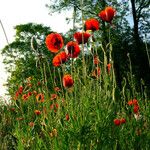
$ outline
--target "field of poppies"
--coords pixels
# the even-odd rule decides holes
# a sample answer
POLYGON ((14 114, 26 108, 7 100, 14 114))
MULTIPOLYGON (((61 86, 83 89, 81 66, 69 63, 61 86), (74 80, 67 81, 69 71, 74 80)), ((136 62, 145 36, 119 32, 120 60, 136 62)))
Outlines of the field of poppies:
MULTIPOLYGON (((47 49, 54 55, 52 62, 53 66, 48 66, 46 60, 40 62, 41 66, 41 80, 39 81, 33 76, 31 76, 22 81, 11 98, 11 102, 6 105, 1 105, 0 116, 0 149, 5 150, 11 150, 15 149, 22 150, 91 150, 146 150, 150 150, 150 104, 145 91, 141 93, 135 89, 132 73, 132 66, 129 75, 129 79, 124 78, 121 90, 117 85, 112 56, 112 43, 108 42, 105 48, 99 40, 95 39, 95 35, 99 32, 100 24, 98 20, 94 18, 90 18, 84 22, 85 31, 75 32, 73 36, 75 38, 64 45, 64 38, 61 34, 54 32, 47 35, 45 42, 47 49), (49 80, 51 80, 51 89, 48 88, 49 80), (45 70, 46 66, 50 68, 49 71, 45 70), (129 84, 127 84, 127 80, 131 80, 129 84)), ((112 28, 113 28, 112 21, 115 15, 115 9, 109 6, 100 12, 98 16, 112 28)), ((36 50, 35 45, 31 43, 33 50, 36 50)))

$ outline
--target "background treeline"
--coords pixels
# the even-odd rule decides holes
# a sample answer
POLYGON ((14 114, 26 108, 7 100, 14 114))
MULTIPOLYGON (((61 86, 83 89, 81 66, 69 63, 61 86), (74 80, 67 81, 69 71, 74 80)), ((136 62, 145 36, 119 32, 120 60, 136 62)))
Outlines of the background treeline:
MULTIPOLYGON (((112 54, 113 58, 115 71, 118 88, 122 88, 122 85, 125 77, 128 86, 132 80, 129 76, 129 72, 133 74, 132 78, 134 85, 139 92, 143 89, 147 91, 147 94, 150 94, 150 73, 150 61, 149 57, 150 53, 150 5, 150 0, 124 0, 120 1, 116 0, 100 0, 88 0, 81 2, 81 0, 54 0, 46 5, 50 13, 58 12, 62 14, 68 11, 72 11, 72 18, 66 18, 67 22, 66 23, 70 21, 73 22, 73 26, 68 32, 63 34, 65 40, 65 44, 71 39, 73 39, 73 32, 82 30, 84 21, 89 18, 97 18, 100 22, 100 30, 94 33, 94 38, 100 40, 104 48, 108 53, 107 64, 110 60, 109 55, 109 50, 106 45, 111 42, 113 51, 112 54), (104 22, 98 17, 98 13, 107 6, 113 6, 116 10, 116 15, 111 25, 111 28, 109 28, 110 24, 104 22)), ((40 24, 29 23, 27 24, 19 25, 15 26, 16 32, 15 40, 4 48, 2 51, 4 58, 4 64, 6 64, 6 68, 10 75, 8 79, 8 91, 10 95, 14 94, 15 90, 20 84, 22 81, 31 76, 35 78, 35 80, 40 81, 47 84, 50 90, 51 88, 51 82, 55 82, 53 80, 57 74, 61 73, 61 68, 57 68, 57 69, 52 66, 52 62, 53 54, 48 51, 45 45, 45 38, 49 33, 54 32, 48 27, 44 26, 40 24), (41 76, 45 77, 41 69, 45 67, 45 70, 51 69, 49 70, 56 73, 51 75, 47 74, 48 81, 41 81, 41 76)), ((101 55, 100 49, 98 48, 98 53, 101 60, 104 58, 101 55)), ((86 57, 89 57, 89 53, 86 57)))

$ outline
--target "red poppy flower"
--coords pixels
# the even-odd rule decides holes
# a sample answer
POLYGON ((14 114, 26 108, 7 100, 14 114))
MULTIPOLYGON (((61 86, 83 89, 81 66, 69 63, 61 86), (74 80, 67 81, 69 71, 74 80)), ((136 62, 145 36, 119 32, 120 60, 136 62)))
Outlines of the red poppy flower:
POLYGON ((94 57, 94 64, 97 65, 100 63, 99 57, 96 55, 94 57))
POLYGON ((139 110, 139 105, 134 105, 134 106, 133 110, 135 114, 137 114, 139 110))
POLYGON ((57 109, 59 108, 59 104, 57 103, 55 103, 56 110, 57 109))
POLYGON ((54 107, 54 104, 51 104, 50 107, 51 111, 54 107))
POLYGON ((40 93, 37 95, 36 94, 36 98, 37 102, 44 102, 44 94, 40 93))
POLYGON ((23 87, 21 85, 18 90, 19 94, 22 94, 23 90, 23 87))
POLYGON ((126 123, 126 119, 125 118, 121 118, 120 121, 121 125, 122 124, 126 123))
POLYGON ((55 86, 54 91, 58 92, 62 90, 58 87, 56 87, 55 86))
POLYGON ((16 98, 17 97, 19 96, 19 92, 17 90, 15 93, 16 98))
POLYGON ((130 106, 133 105, 133 101, 131 100, 129 101, 128 102, 129 107, 130 106))
POLYGON ((134 105, 138 105, 138 101, 135 99, 128 101, 128 104, 129 106, 134 105))
POLYGON ((117 126, 119 126, 121 123, 119 119, 114 119, 114 124, 117 126))
POLYGON ((34 127, 35 123, 34 125, 34 122, 29 122, 29 126, 31 127, 34 127))
POLYGON ((69 121, 69 114, 66 114, 66 120, 69 121))
POLYGON ((61 35, 57 33, 53 33, 49 34, 46 38, 46 41, 45 42, 48 49, 52 52, 57 53, 63 46, 63 39, 61 35))
POLYGON ((92 78, 96 78, 100 77, 100 75, 101 71, 99 67, 96 67, 94 71, 92 73, 92 78))
POLYGON ((110 62, 108 65, 107 63, 107 73, 110 74, 111 66, 110 62))
POLYGON ((99 30, 99 25, 100 27, 99 22, 99 21, 93 18, 86 20, 85 25, 85 30, 90 30, 94 31, 99 30))
POLYGON ((109 6, 110 7, 106 7, 104 11, 103 9, 98 15, 102 20, 107 22, 111 23, 112 20, 115 14, 116 10, 113 8, 109 6))
POLYGON ((133 100, 133 105, 138 105, 138 100, 134 99, 133 100))
POLYGON ((80 53, 80 48, 77 42, 71 41, 67 43, 67 52, 68 56, 72 58, 76 58, 80 53))
POLYGON ((36 110, 33 112, 37 115, 40 115, 41 113, 41 111, 40 110, 36 110))
POLYGON ((66 62, 68 57, 66 53, 66 52, 63 51, 59 53, 53 58, 52 64, 53 62, 53 66, 57 67, 61 65, 61 64, 66 62))
POLYGON ((67 74, 63 76, 63 85, 66 89, 66 87, 69 88, 73 86, 74 82, 74 80, 73 80, 71 75, 67 74))
POLYGON ((56 94, 51 94, 51 96, 50 100, 52 100, 57 99, 58 95, 56 94))
POLYGON ((86 32, 81 33, 83 32, 76 32, 74 35, 74 37, 78 44, 82 44, 83 42, 83 44, 87 43, 90 36, 90 34, 86 32))
POLYGON ((29 97, 28 94, 24 94, 23 96, 22 94, 22 98, 24 101, 28 100, 29 97))

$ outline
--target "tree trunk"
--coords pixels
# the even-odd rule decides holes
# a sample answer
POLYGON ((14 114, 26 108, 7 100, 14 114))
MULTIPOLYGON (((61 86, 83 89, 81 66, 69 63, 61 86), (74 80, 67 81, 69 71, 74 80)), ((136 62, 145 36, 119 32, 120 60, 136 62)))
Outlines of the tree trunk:
POLYGON ((139 47, 140 40, 138 28, 139 20, 137 17, 137 14, 135 4, 135 0, 131 0, 132 12, 133 17, 134 29, 133 28, 134 32, 134 38, 136 46, 139 47))

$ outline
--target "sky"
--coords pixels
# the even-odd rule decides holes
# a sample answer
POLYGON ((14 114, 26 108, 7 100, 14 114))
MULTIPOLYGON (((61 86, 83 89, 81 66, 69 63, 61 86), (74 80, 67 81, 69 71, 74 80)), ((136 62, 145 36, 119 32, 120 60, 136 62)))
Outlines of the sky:
MULTIPOLYGON (((72 16, 72 12, 68 12, 64 14, 53 14, 49 15, 49 11, 46 7, 45 5, 50 3, 51 0, 1 0, 0 3, 0 19, 3 25, 9 41, 9 43, 13 41, 14 39, 15 32, 14 28, 16 25, 29 23, 30 22, 36 23, 43 24, 47 26, 51 27, 52 31, 59 32, 65 32, 69 30, 72 26, 71 24, 67 24, 65 20, 66 17, 70 17, 72 16)), ((3 96, 4 98, 6 91, 6 87, 2 85, 5 84, 8 76, 5 69, 3 68, 5 67, 3 63, 2 64, 3 59, 1 55, 0 53, 0 55, 0 81, 0 96, 3 96)), ((0 28, 0 50, 7 44, 1 25, 0 28)))

